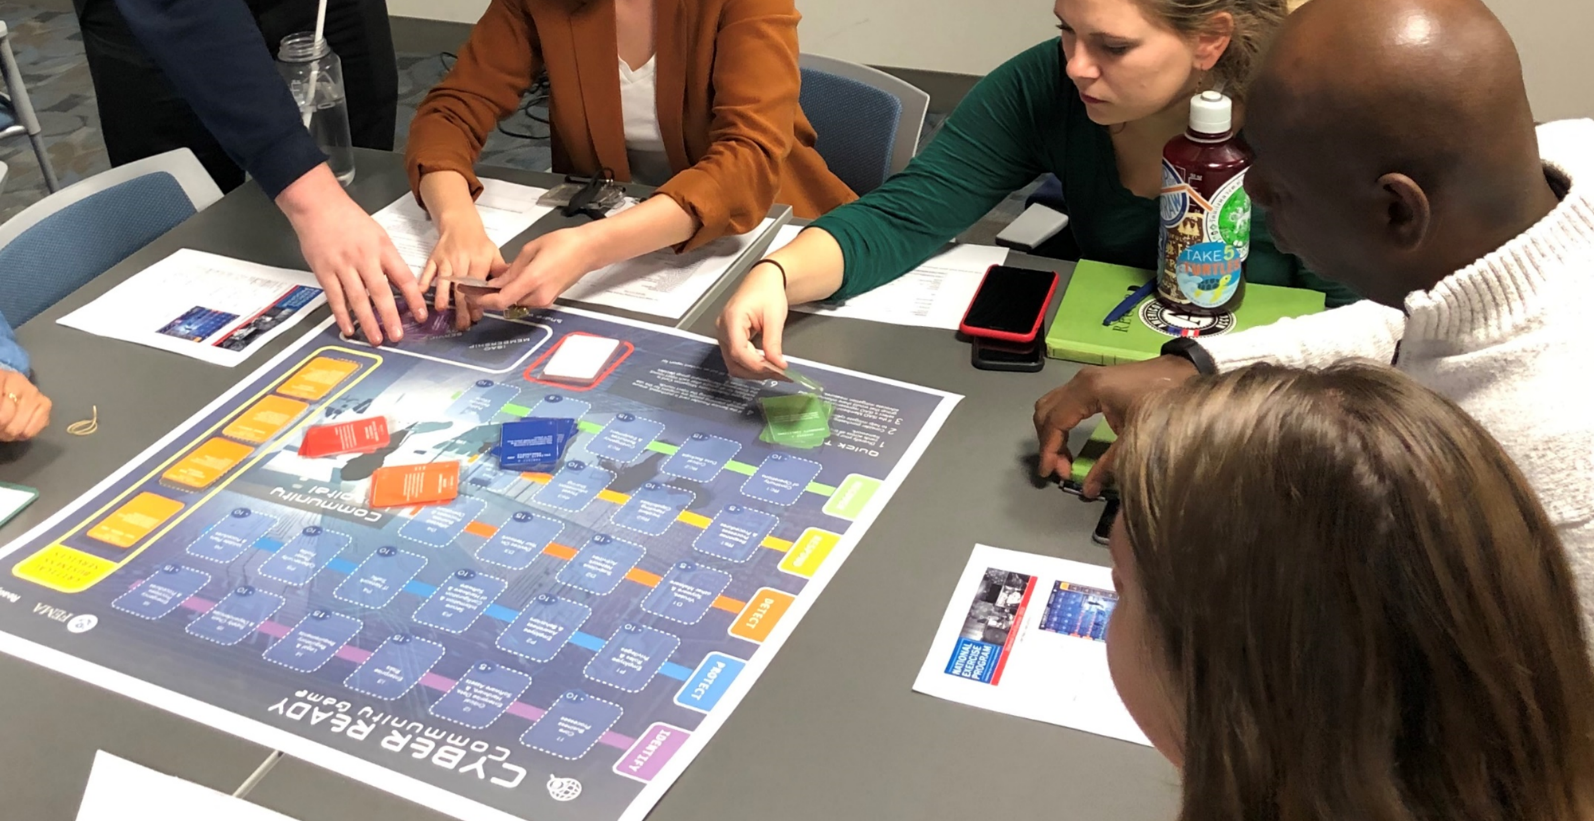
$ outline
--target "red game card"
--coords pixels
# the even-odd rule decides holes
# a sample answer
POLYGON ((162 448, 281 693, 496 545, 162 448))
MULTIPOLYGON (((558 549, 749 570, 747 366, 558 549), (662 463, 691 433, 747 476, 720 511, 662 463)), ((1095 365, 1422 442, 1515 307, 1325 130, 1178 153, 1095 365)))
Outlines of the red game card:
POLYGON ((386 446, 391 442, 386 417, 375 417, 331 425, 313 426, 307 430, 298 450, 299 455, 312 458, 353 453, 369 453, 386 446))
POLYGON ((457 497, 459 478, 459 464, 456 460, 423 464, 377 468, 372 474, 371 487, 371 503, 373 507, 396 507, 446 503, 457 497))

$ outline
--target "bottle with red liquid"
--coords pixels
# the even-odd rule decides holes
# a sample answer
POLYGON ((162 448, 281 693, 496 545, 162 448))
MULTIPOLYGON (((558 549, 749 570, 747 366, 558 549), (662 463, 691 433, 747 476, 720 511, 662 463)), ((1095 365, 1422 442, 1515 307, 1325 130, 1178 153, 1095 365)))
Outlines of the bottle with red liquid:
POLYGON ((1169 310, 1204 317, 1233 311, 1240 306, 1244 293, 1243 263, 1248 258, 1251 221, 1251 202, 1242 185, 1251 161, 1251 151, 1232 129, 1232 101, 1219 91, 1206 91, 1191 99, 1189 130, 1167 143, 1163 156, 1163 185, 1160 195, 1160 254, 1157 297, 1169 310))

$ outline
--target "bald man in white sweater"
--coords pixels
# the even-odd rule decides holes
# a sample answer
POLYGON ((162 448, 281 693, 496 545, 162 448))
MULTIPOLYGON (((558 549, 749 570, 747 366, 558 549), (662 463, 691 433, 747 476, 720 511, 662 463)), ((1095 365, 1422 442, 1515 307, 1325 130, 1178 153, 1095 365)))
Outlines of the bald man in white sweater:
MULTIPOLYGON (((1261 361, 1316 367, 1355 357, 1387 362, 1460 405, 1488 429, 1522 469, 1557 528, 1574 569, 1594 642, 1594 354, 1594 120, 1578 120, 1533 126, 1517 53, 1502 26, 1478 0, 1313 0, 1290 17, 1246 98, 1246 136, 1257 154, 1245 186, 1268 217, 1275 240, 1324 276, 1349 284, 1368 300, 1330 311, 1227 336, 1171 341, 1156 360, 1087 370, 1036 403, 1043 476, 1068 467, 1067 432, 1097 412, 1118 425, 1132 401, 1201 372, 1219 372, 1261 361)), ((1088 496, 1100 491, 1101 464, 1086 483, 1088 496)))

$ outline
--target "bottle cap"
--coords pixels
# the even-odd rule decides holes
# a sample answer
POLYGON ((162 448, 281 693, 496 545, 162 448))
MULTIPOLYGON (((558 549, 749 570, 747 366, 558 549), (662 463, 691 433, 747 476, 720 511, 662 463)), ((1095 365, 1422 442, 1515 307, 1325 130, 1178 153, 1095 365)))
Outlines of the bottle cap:
POLYGON ((1190 106, 1190 130, 1199 134, 1221 135, 1229 133, 1232 125, 1232 102, 1229 97, 1217 91, 1209 90, 1201 93, 1192 98, 1190 106))

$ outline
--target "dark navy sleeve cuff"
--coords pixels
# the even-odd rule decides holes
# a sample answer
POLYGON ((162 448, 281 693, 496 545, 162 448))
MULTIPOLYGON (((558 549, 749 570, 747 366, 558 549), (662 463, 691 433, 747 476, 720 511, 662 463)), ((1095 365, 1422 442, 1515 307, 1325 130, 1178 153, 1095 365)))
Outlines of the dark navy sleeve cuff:
POLYGON ((270 198, 274 199, 299 178, 328 160, 307 131, 301 128, 295 133, 286 134, 265 151, 253 158, 247 170, 270 198))

